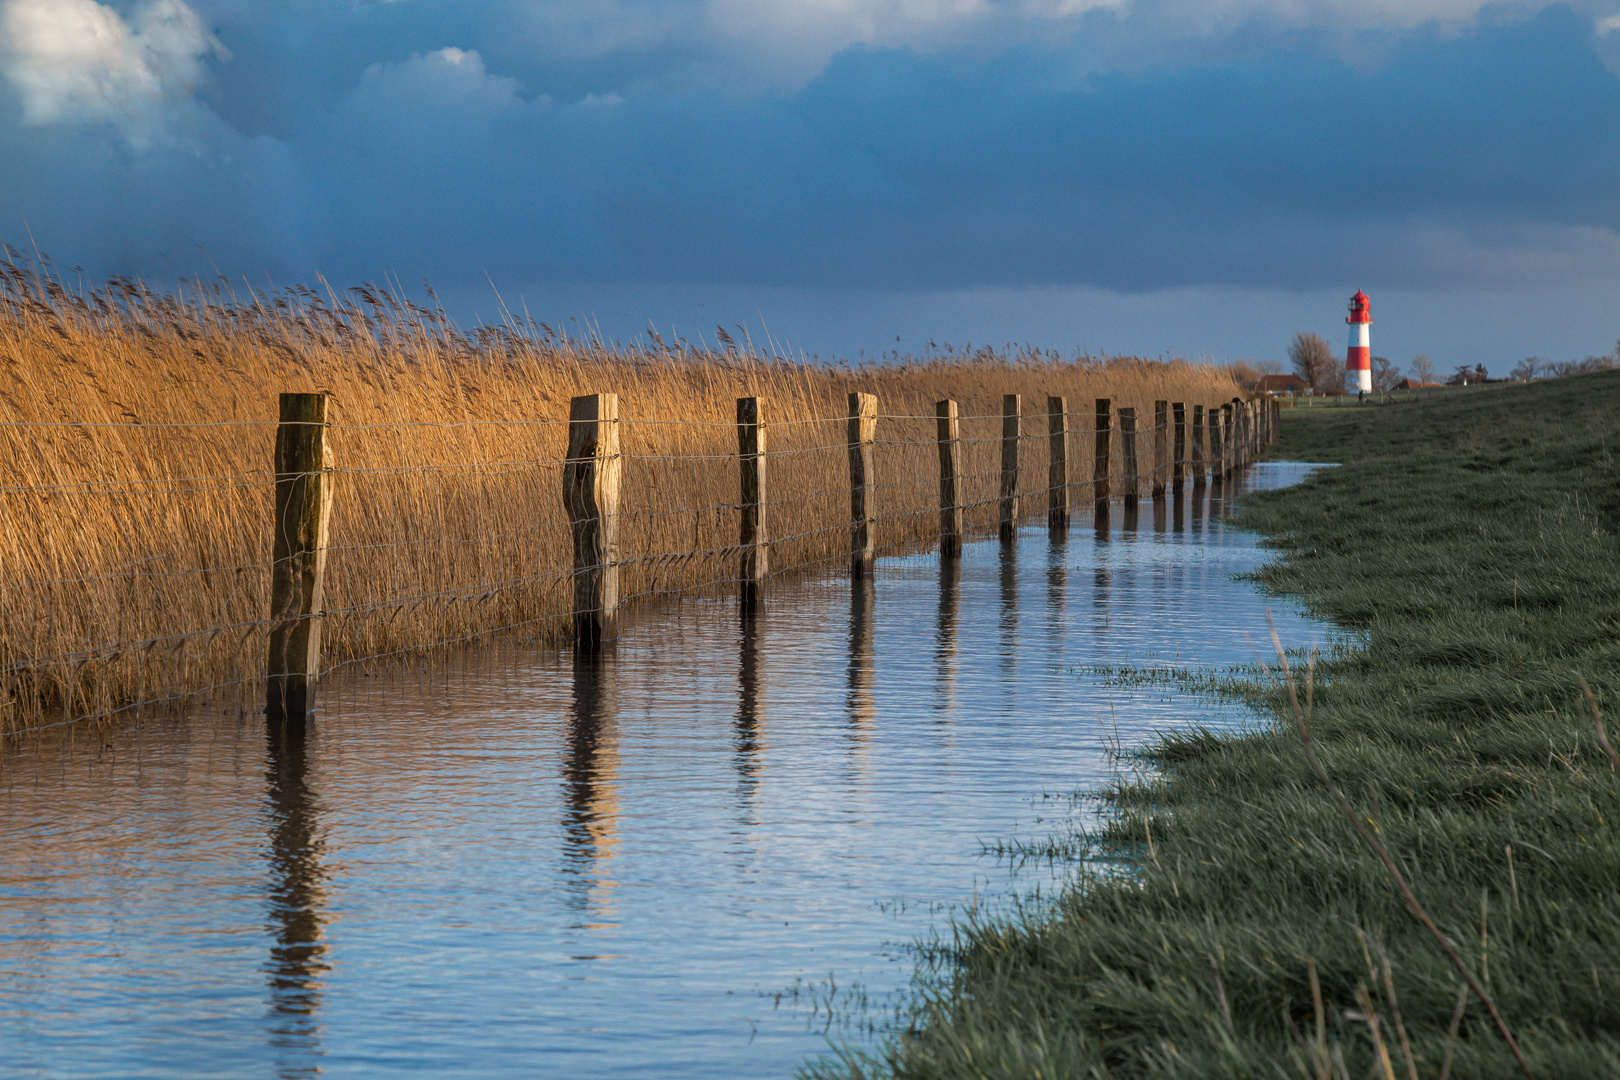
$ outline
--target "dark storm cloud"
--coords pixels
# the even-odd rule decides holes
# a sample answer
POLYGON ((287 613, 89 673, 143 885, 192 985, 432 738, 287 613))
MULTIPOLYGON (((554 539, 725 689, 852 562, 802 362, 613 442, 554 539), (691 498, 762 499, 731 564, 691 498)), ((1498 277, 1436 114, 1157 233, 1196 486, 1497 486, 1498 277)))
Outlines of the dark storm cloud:
POLYGON ((1594 51, 1592 22, 1560 6, 1523 20, 1359 34, 1366 57, 1319 32, 1295 31, 1236 57, 1109 71, 1079 64, 1080 38, 946 49, 846 47, 809 81, 741 90, 716 76, 716 53, 701 46, 698 5, 642 4, 621 25, 572 23, 561 45, 530 7, 493 5, 457 16, 439 6, 312 5, 278 17, 246 3, 202 8, 234 59, 212 69, 196 115, 144 150, 121 145, 102 127, 22 126, 16 101, 0 100, 0 186, 63 256, 145 271, 194 262, 200 245, 223 267, 353 281, 391 271, 452 283, 479 279, 692 281, 898 288, 1076 283, 1131 291, 1206 283, 1306 289, 1360 274, 1407 287, 1612 272, 1620 261, 1620 85, 1594 51))

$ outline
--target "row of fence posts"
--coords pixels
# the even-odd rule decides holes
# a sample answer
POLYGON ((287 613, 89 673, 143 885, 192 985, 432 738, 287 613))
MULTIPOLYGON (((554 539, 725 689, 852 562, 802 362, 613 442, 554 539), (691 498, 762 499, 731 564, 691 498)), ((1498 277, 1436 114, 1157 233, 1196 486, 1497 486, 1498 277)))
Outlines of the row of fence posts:
MULTIPOLYGON (((334 465, 327 437, 327 394, 282 393, 275 451, 275 513, 266 713, 274 723, 301 725, 311 709, 320 660, 325 561, 334 495, 334 465)), ((604 392, 571 400, 563 489, 573 540, 572 601, 575 650, 592 654, 618 638, 621 460, 618 395, 604 392)), ((1256 458, 1276 437, 1280 417, 1275 399, 1234 400, 1218 406, 1192 405, 1190 439, 1185 403, 1154 402, 1152 470, 1147 479, 1150 499, 1179 498, 1189 478, 1193 492, 1219 484, 1256 458)), ((767 518, 767 424, 761 398, 738 398, 736 418, 740 469, 739 598, 747 611, 759 606, 771 567, 767 518)), ((848 417, 852 577, 871 575, 876 559, 875 446, 878 405, 876 394, 850 393, 848 417)), ((1110 501, 1114 423, 1117 417, 1123 501, 1132 508, 1140 496, 1136 411, 1099 397, 1095 403, 1092 497, 1097 515, 1105 515, 1110 501)), ((965 540, 959 405, 952 399, 936 402, 940 505, 939 546, 943 558, 959 557, 965 540)), ((1071 444, 1067 398, 1047 397, 1049 453, 1046 520, 1053 531, 1068 530, 1071 516, 1070 490, 1083 481, 1070 477, 1071 444)), ((1021 520, 1020 455, 1025 417, 1020 394, 1003 398, 998 532, 1003 541, 1013 541, 1021 520)))

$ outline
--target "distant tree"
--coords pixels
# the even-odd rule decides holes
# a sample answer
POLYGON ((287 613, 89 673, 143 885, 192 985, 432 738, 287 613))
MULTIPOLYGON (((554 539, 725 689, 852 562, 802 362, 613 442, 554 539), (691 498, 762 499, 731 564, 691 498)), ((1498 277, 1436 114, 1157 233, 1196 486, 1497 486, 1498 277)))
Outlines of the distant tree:
POLYGON ((1531 381, 1541 376, 1549 365, 1539 357, 1533 356, 1520 361, 1510 372, 1510 377, 1521 382, 1531 381))
POLYGON ((1588 356, 1583 359, 1550 363, 1546 367, 1547 374, 1558 377, 1613 369, 1617 365, 1613 356, 1588 356))
POLYGON ((1245 389, 1252 389, 1258 381, 1262 373, 1252 362, 1246 359, 1240 359, 1227 364, 1227 370, 1238 383, 1245 389))
MULTIPOLYGON (((1264 359, 1266 360, 1254 361, 1255 365, 1261 373, 1266 375, 1275 374, 1281 374, 1283 369, 1281 362, 1274 359, 1264 359)), ((1617 345, 1617 349, 1620 349, 1620 345, 1617 345)))
POLYGON ((1400 369, 1391 363, 1387 358, 1374 356, 1371 360, 1371 375, 1374 392, 1384 393, 1393 389, 1401 377, 1400 369))
POLYGON ((1298 331, 1288 348, 1288 355, 1295 374, 1311 386, 1316 393, 1324 393, 1337 388, 1340 384, 1338 362, 1329 343, 1319 335, 1310 332, 1298 331))
POLYGON ((1425 354, 1418 354, 1412 361, 1409 368, 1409 377, 1412 382, 1420 384, 1431 383, 1435 381, 1435 371, 1429 357, 1425 354))

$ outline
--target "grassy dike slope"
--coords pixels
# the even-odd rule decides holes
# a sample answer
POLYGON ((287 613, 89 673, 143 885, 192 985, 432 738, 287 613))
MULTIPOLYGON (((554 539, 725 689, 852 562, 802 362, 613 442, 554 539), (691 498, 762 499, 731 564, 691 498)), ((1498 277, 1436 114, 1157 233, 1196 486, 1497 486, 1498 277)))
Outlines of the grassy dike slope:
MULTIPOLYGON (((1321 658, 1312 727, 1324 766, 1395 856, 1417 897, 1492 994, 1537 1077, 1620 1077, 1620 781, 1599 744, 1576 678, 1583 675, 1612 714, 1610 733, 1620 735, 1620 372, 1507 388, 1487 388, 1383 407, 1286 412, 1275 458, 1343 462, 1298 487, 1249 499, 1239 523, 1265 533, 1284 558, 1265 573, 1264 584, 1365 635, 1365 646, 1321 658)), ((1248 737, 1168 736, 1150 752, 1166 774, 1116 791, 1119 820, 1096 844, 1139 861, 1135 876, 1082 875, 1049 909, 966 925, 925 976, 917 1025, 874 1060, 841 1062, 829 1072, 910 1077, 1232 1076, 1277 1077, 1382 1076, 1357 986, 1378 1015, 1393 1077, 1439 1077, 1451 1047, 1453 1078, 1523 1075, 1480 1003, 1470 998, 1455 1041, 1449 1039, 1461 979, 1309 768, 1277 690, 1257 683, 1238 688, 1276 712, 1277 731, 1248 737), (1325 1020, 1319 1030, 1310 980, 1318 972, 1325 1020)))

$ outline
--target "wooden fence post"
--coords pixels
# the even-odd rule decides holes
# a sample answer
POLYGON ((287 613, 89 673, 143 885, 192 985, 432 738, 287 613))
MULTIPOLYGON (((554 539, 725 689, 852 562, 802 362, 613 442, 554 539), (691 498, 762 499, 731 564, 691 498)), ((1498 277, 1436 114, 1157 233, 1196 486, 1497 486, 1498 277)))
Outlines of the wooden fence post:
POLYGON ((1221 429, 1223 478, 1229 478, 1233 474, 1235 466, 1234 457, 1234 410, 1231 403, 1226 403, 1221 408, 1221 429))
POLYGON ((1228 448, 1228 475, 1235 475, 1240 465, 1242 452, 1241 429, 1241 407, 1238 399, 1234 398, 1223 406, 1226 425, 1226 441, 1228 448))
POLYGON ((876 395, 856 392, 849 394, 848 443, 851 486, 851 576, 859 580, 870 575, 875 563, 875 502, 872 488, 875 483, 875 459, 874 448, 878 403, 876 395))
POLYGON ((1016 394, 1008 394, 1003 397, 1001 458, 1000 513, 999 535, 1001 540, 1008 541, 1016 538, 1019 514, 1019 475, 1021 422, 1021 396, 1016 394))
POLYGON ((1186 443, 1186 415, 1184 403, 1176 402, 1172 407, 1174 429, 1173 446, 1172 489, 1174 496, 1179 498, 1183 490, 1185 477, 1186 443))
POLYGON ((1168 401, 1160 400, 1154 403, 1154 463, 1150 490, 1151 498, 1158 502, 1165 497, 1168 468, 1168 401))
POLYGON ((767 435, 760 399, 756 397, 737 398, 737 428, 739 447, 740 477, 739 594, 742 604, 749 609, 756 608, 762 596, 764 582, 769 573, 769 545, 766 512, 767 491, 766 450, 767 435))
POLYGON ((1134 510, 1137 504, 1139 492, 1139 483, 1136 448, 1136 419, 1134 407, 1122 407, 1118 411, 1121 438, 1122 460, 1122 494, 1127 511, 1134 510))
POLYGON ((964 512, 958 487, 960 472, 959 411, 957 401, 947 399, 936 402, 936 420, 940 470, 940 548, 942 556, 953 558, 961 554, 964 531, 964 512))
POLYGON ((320 664, 322 618, 324 614, 324 576, 334 484, 332 452, 327 440, 327 394, 283 393, 279 399, 279 420, 275 448, 274 524, 266 714, 271 722, 301 724, 311 710, 320 664))
POLYGON ((1205 406, 1196 404, 1193 408, 1191 455, 1192 485, 1194 492, 1203 489, 1206 484, 1206 477, 1204 456, 1205 436, 1205 406))
POLYGON ((1047 396, 1049 427, 1048 523, 1050 531, 1066 531, 1070 524, 1070 506, 1068 472, 1069 446, 1070 442, 1067 421, 1067 398, 1062 396, 1047 396))
POLYGON ((1105 513, 1109 499, 1111 399, 1100 398, 1095 401, 1094 513, 1105 513))
POLYGON ((1231 403, 1232 411, 1233 437, 1233 453, 1232 457, 1233 471, 1235 475, 1247 462, 1247 452, 1244 407, 1240 399, 1234 398, 1231 403))
POLYGON ((620 560, 619 513, 623 462, 620 453, 619 402, 617 393, 577 396, 571 399, 568 449, 563 478, 563 497, 570 519, 574 550, 573 599, 574 646, 577 652, 593 653, 618 637, 619 565, 620 560))
POLYGON ((1254 431, 1252 407, 1249 401, 1240 401, 1235 407, 1238 414, 1241 437, 1240 443, 1242 448, 1241 457, 1241 465, 1246 468, 1253 460, 1254 456, 1253 436, 1254 431))

